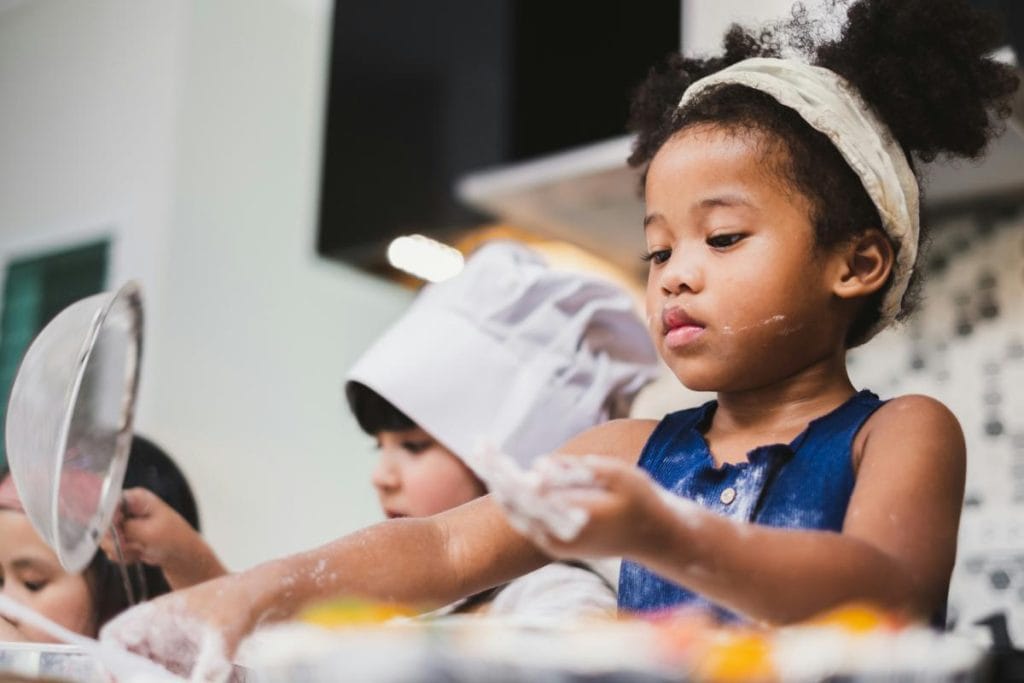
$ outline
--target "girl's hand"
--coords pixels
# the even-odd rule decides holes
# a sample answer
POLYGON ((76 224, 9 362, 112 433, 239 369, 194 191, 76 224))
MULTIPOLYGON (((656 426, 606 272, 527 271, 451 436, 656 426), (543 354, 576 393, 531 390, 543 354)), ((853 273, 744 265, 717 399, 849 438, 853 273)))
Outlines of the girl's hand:
POLYGON ((100 638, 155 661, 175 673, 196 681, 214 681, 227 680, 233 656, 240 641, 259 619, 254 583, 244 575, 229 575, 190 588, 168 594, 125 611, 102 628, 100 638))
MULTIPOLYGON (((224 575, 226 571, 213 551, 201 536, 180 514, 152 492, 144 488, 134 488, 123 491, 123 504, 116 517, 114 523, 122 540, 122 548, 125 563, 141 562, 161 568, 173 590, 183 588, 224 575)), ((111 535, 107 534, 99 545, 110 560, 117 562, 118 557, 111 535)))
POLYGON ((603 456, 553 456, 577 467, 580 463, 593 473, 592 481, 582 485, 574 483, 563 487, 556 483, 547 485, 546 495, 564 504, 584 511, 587 519, 579 533, 572 540, 560 540, 542 528, 531 528, 530 538, 543 550, 554 557, 573 557, 635 556, 656 543, 663 504, 659 488, 644 471, 619 459, 603 456))

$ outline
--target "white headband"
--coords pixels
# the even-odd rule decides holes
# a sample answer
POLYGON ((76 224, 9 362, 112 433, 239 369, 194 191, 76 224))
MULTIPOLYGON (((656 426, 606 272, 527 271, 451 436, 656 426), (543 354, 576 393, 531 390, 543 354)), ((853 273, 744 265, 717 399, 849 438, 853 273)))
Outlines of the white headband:
POLYGON ((878 211, 886 234, 900 246, 893 269, 892 283, 882 303, 880 320, 868 331, 866 339, 872 337, 896 319, 916 260, 919 236, 919 189, 917 181, 902 150, 884 123, 878 119, 851 85, 839 75, 827 69, 790 60, 767 58, 752 58, 737 63, 691 84, 683 94, 679 106, 683 107, 710 87, 721 84, 738 84, 766 93, 783 105, 794 110, 812 127, 828 137, 858 176, 878 211))

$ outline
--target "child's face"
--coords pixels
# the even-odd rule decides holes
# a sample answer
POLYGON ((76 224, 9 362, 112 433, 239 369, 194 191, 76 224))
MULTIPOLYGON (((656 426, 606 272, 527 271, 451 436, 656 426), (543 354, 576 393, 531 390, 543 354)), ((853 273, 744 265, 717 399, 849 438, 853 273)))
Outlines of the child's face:
MULTIPOLYGON (((0 509, 0 588, 3 594, 77 633, 95 637, 96 628, 93 616, 94 605, 86 580, 82 575, 67 573, 61 566, 56 556, 35 531, 25 514, 16 510, 0 509)), ((52 642, 52 638, 26 625, 8 622, 2 626, 13 627, 27 640, 38 642, 52 642)))
POLYGON ((764 149, 758 133, 732 132, 708 125, 683 130, 661 148, 650 164, 646 185, 645 237, 650 261, 646 300, 650 331, 662 357, 684 384, 695 390, 740 391, 761 387, 791 375, 835 351, 836 335, 842 336, 842 322, 829 308, 836 305, 830 288, 838 266, 837 259, 816 249, 808 201, 777 176, 780 152, 764 149))
POLYGON ((457 456, 419 428, 400 431, 382 431, 377 434, 379 459, 372 476, 372 482, 377 491, 382 510, 389 518, 429 516, 458 506, 482 495, 485 491, 483 485, 457 456))

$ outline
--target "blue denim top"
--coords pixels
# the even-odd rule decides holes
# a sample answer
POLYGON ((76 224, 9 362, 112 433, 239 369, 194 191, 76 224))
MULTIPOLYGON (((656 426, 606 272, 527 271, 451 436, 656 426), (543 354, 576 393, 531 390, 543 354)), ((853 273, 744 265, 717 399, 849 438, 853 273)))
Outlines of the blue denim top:
MULTIPOLYGON (((852 464, 852 443, 867 418, 885 402, 869 391, 860 391, 831 412, 814 420, 789 444, 764 445, 749 452, 747 462, 716 466, 704 437, 718 404, 713 400, 700 407, 668 414, 653 431, 641 454, 639 463, 664 489, 733 519, 776 527, 841 531, 855 480, 852 464)), ((645 612, 686 605, 709 607, 724 619, 736 619, 736 615, 632 561, 624 560, 620 569, 619 608, 624 611, 645 612)))

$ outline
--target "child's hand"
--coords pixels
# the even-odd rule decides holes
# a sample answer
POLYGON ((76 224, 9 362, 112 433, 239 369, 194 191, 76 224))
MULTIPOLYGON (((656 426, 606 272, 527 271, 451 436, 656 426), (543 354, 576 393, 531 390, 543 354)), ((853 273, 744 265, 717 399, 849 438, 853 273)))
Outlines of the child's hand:
POLYGON ((230 662, 240 640, 254 624, 256 616, 252 614, 252 592, 246 589, 244 577, 229 575, 194 587, 164 595, 123 612, 105 625, 100 632, 100 640, 123 648, 153 660, 179 675, 188 676, 191 681, 226 681, 231 671, 230 662))
MULTIPOLYGON (((159 566, 182 545, 188 543, 187 536, 191 528, 181 516, 161 499, 149 490, 141 488, 124 490, 122 503, 117 512, 113 523, 116 527, 122 543, 123 558, 125 563, 143 562, 150 565, 159 566)), ((107 533, 101 543, 101 548, 111 560, 117 562, 118 558, 111 534, 107 533)))
MULTIPOLYGON (((123 491, 124 501, 114 521, 122 541, 123 558, 126 563, 139 562, 160 567, 172 588, 179 589, 225 574, 225 570, 210 547, 182 516, 151 491, 143 488, 134 488, 123 491)), ((118 562, 117 552, 109 532, 99 544, 107 556, 113 561, 118 562)))
POLYGON ((534 528, 529 535, 544 551, 555 557, 589 557, 633 555, 655 535, 656 515, 663 505, 658 487, 643 470, 614 458, 599 456, 553 456, 577 467, 582 464, 593 473, 589 482, 562 486, 557 483, 545 483, 544 495, 585 513, 586 521, 576 536, 569 540, 561 540, 542 529, 534 528))

